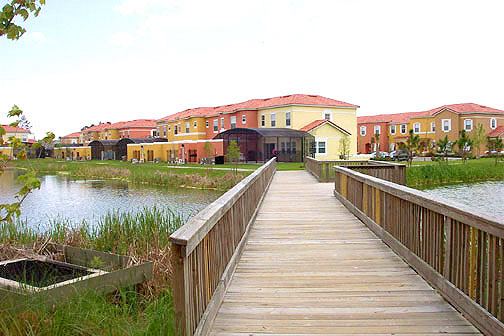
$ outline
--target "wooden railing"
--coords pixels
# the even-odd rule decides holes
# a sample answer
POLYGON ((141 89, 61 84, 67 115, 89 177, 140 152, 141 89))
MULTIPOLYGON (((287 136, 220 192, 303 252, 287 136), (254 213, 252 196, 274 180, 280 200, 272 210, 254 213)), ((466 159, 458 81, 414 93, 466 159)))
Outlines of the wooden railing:
POLYGON ((306 159, 306 169, 320 181, 318 182, 333 182, 335 177, 333 167, 336 166, 342 166, 362 173, 368 175, 403 185, 406 185, 406 166, 403 164, 392 163, 392 162, 368 160, 339 160, 327 161, 319 160, 308 157, 306 159))
POLYGON ((203 210, 170 236, 172 247, 173 281, 172 285, 177 326, 182 335, 198 335, 205 334, 213 320, 228 285, 249 231, 250 225, 254 220, 259 206, 270 184, 276 169, 276 159, 273 158, 203 210))
POLYGON ((468 319, 486 335, 504 335, 504 221, 487 215, 472 208, 419 191, 362 174, 343 167, 335 167, 335 196, 398 254, 402 257, 468 319))

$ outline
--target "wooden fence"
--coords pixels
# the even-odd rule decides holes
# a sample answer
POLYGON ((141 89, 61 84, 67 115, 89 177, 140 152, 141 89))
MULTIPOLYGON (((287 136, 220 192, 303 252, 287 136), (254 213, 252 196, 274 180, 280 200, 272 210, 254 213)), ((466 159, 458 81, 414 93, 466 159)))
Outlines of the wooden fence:
POLYGON ((250 225, 254 220, 260 204, 270 184, 276 169, 276 159, 273 158, 203 210, 182 227, 169 237, 172 244, 173 284, 174 305, 177 325, 182 335, 199 335, 207 332, 220 304, 244 245, 249 231, 250 225))
POLYGON ((318 182, 333 182, 335 176, 333 168, 335 166, 342 166, 362 173, 368 175, 403 185, 406 185, 406 166, 403 164, 392 163, 392 162, 368 160, 344 160, 324 161, 306 157, 306 169, 320 181, 318 182))
POLYGON ((486 335, 504 335, 504 221, 487 215, 472 208, 419 191, 362 174, 343 167, 335 167, 335 196, 386 243, 401 256, 421 275, 486 335))

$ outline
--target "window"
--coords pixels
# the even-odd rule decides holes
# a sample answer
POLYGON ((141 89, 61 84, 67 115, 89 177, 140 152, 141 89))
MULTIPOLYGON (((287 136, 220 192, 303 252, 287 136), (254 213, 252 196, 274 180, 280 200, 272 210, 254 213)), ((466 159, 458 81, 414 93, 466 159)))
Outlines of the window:
POLYGON ((331 120, 331 114, 326 112, 325 114, 324 112, 324 119, 327 120, 331 120))
POLYGON ((414 126, 414 132, 415 134, 420 133, 420 128, 421 130, 420 126, 420 123, 415 123, 414 126))
POLYGON ((326 142, 324 141, 318 141, 317 144, 317 154, 326 154, 326 142))
POLYGON ((401 124, 400 127, 400 133, 402 134, 406 134, 407 130, 407 125, 405 124, 401 124))
POLYGON ((246 124, 246 115, 244 115, 246 114, 242 115, 242 124, 246 124))
POLYGON ((361 126, 360 128, 360 132, 361 136, 366 136, 366 132, 367 130, 366 126, 361 126))
POLYGON ((265 125, 265 115, 261 115, 261 126, 264 127, 265 125))
POLYGON ((185 132, 188 133, 190 132, 190 122, 186 122, 185 132))
POLYGON ((128 139, 130 136, 130 131, 128 129, 127 133, 128 139))
POLYGON ((221 118, 221 128, 223 131, 224 127, 224 118, 221 118))
POLYGON ((291 126, 291 114, 290 112, 286 112, 286 126, 289 127, 291 126))
POLYGON ((435 122, 431 122, 431 132, 435 132, 436 129, 435 122))
POLYGON ((171 126, 169 124, 168 128, 168 132, 172 131, 171 130, 171 126))
POLYGON ((176 125, 174 125, 174 134, 177 135, 178 133, 178 126, 176 125))
POLYGON ((275 127, 276 125, 276 117, 274 113, 272 113, 271 116, 271 127, 275 127))
POLYGON ((451 119, 442 119, 442 128, 443 132, 449 132, 451 129, 451 119))
POLYGON ((471 119, 465 119, 464 122, 464 130, 468 131, 472 131, 473 127, 473 120, 471 119))
POLYGON ((193 124, 193 127, 196 128, 197 128, 197 121, 195 120, 193 124))
POLYGON ((497 128, 497 122, 496 118, 491 118, 490 121, 490 125, 491 129, 493 129, 497 128))
POLYGON ((213 130, 214 132, 218 132, 218 119, 214 119, 213 122, 213 130))
POLYGON ((375 125, 374 128, 374 134, 378 134, 378 136, 381 132, 381 126, 379 125, 375 125))
POLYGON ((233 128, 231 129, 236 128, 236 116, 231 116, 231 126, 229 127, 233 128))
POLYGON ((163 134, 165 138, 167 135, 167 130, 166 125, 163 129, 163 134))
POLYGON ((206 120, 206 128, 209 128, 209 122, 210 121, 206 120))
POLYGON ((390 128, 390 134, 395 135, 396 133, 396 125, 391 125, 390 128))

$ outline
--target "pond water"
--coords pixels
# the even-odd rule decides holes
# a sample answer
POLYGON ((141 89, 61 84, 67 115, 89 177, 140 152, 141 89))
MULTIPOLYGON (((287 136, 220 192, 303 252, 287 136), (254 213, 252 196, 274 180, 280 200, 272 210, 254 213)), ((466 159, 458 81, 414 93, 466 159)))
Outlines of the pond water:
MULTIPOLYGON (((43 231, 47 229, 51 219, 61 218, 69 220, 74 223, 80 223, 84 220, 91 224, 110 211, 131 212, 136 213, 146 207, 168 208, 187 219, 197 213, 209 204, 222 195, 223 192, 182 188, 171 188, 132 184, 127 182, 112 180, 77 180, 61 175, 42 175, 41 180, 41 188, 28 196, 22 205, 22 219, 27 221, 31 227, 36 228, 43 231)), ((15 194, 19 189, 19 185, 14 182, 17 176, 24 172, 14 169, 8 169, 0 177, 0 203, 11 203, 15 194)))
POLYGON ((453 200, 469 206, 473 208, 481 211, 486 214, 497 218, 504 221, 504 181, 494 181, 490 182, 487 182, 449 186, 444 186, 424 191, 431 194, 453 200))

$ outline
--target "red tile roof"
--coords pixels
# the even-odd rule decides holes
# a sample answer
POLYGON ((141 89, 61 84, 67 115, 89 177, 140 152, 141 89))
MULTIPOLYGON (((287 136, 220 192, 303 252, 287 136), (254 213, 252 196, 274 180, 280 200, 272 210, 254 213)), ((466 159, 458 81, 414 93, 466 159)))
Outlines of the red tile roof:
POLYGON ((93 126, 82 131, 84 133, 90 132, 93 131, 100 131, 108 127, 110 127, 111 123, 100 123, 100 124, 93 126))
POLYGON ((156 120, 154 119, 136 119, 138 120, 124 121, 123 121, 111 124, 108 128, 111 129, 134 128, 143 128, 141 127, 150 128, 155 128, 156 126, 156 120))
POLYGON ((326 123, 328 123, 334 127, 338 129, 344 133, 351 135, 351 133, 340 127, 334 123, 328 120, 324 119, 322 120, 316 120, 301 128, 300 130, 303 131, 307 132, 326 123))
POLYGON ((404 113, 388 114, 383 114, 371 116, 362 116, 357 118, 358 124, 365 123, 405 123, 409 122, 409 118, 424 115, 427 113, 425 112, 408 112, 404 113))
POLYGON ((32 133, 28 130, 23 128, 8 126, 10 125, 0 125, 1 126, 4 128, 7 133, 32 133))
POLYGON ((445 109, 451 110, 457 113, 465 114, 466 113, 487 113, 500 114, 504 114, 504 111, 489 107, 473 103, 463 103, 461 104, 455 104, 445 105, 426 111, 425 112, 429 115, 434 115, 441 111, 445 109))
POLYGON ((78 131, 80 132, 75 132, 64 136, 61 138, 66 138, 79 137, 82 132, 78 131))
POLYGON ((171 121, 196 116, 209 116, 221 113, 228 113, 240 110, 256 110, 281 106, 296 105, 319 106, 341 107, 358 108, 359 106, 336 100, 316 95, 292 94, 294 95, 289 95, 263 99, 252 99, 244 102, 214 107, 202 107, 190 109, 170 115, 157 121, 171 121))
POLYGON ((490 132, 488 135, 490 137, 499 137, 503 135, 504 135, 504 126, 500 126, 490 132))

